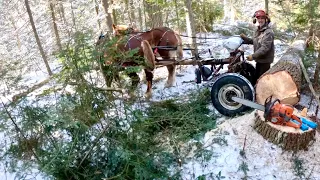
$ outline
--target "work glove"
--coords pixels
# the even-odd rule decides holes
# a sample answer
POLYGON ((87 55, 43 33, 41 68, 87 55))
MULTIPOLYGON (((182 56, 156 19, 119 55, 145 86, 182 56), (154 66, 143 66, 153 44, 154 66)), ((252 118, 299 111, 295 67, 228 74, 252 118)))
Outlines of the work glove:
POLYGON ((253 59, 252 55, 248 55, 250 56, 246 56, 246 60, 248 61, 252 61, 253 59))
POLYGON ((248 37, 244 34, 242 33, 241 32, 240 36, 243 40, 244 39, 248 37))

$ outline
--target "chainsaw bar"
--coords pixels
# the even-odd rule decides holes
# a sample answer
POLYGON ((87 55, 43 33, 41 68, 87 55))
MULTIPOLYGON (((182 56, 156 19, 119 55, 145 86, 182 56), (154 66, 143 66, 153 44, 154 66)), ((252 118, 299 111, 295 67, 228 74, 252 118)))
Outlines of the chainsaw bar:
POLYGON ((232 97, 232 100, 238 103, 240 103, 246 106, 256 109, 260 110, 264 112, 265 110, 265 106, 260 104, 255 103, 251 101, 237 97, 232 97))

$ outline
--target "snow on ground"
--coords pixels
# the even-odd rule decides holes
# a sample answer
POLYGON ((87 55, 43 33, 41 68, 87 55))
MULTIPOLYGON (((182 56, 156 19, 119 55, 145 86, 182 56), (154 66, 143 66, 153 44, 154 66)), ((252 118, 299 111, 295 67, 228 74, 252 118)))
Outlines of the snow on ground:
MULTIPOLYGON (((312 145, 308 151, 300 151, 296 154, 284 151, 279 147, 267 141, 253 129, 254 115, 254 111, 245 115, 234 118, 220 117, 217 121, 218 125, 217 129, 207 132, 203 140, 204 146, 213 153, 212 159, 207 162, 196 160, 186 161, 181 168, 183 179, 195 179, 200 176, 205 175, 209 180, 212 176, 217 178, 218 173, 226 179, 240 179, 246 177, 249 179, 279 179, 284 180, 299 179, 296 175, 297 171, 294 168, 294 155, 303 161, 302 166, 306 178, 313 179, 319 179, 320 175, 320 150, 316 147, 320 147, 320 143, 319 134, 316 135, 316 142, 312 145), (248 168, 247 175, 239 168, 241 164, 247 164, 248 168), (239 154, 243 148, 246 137, 245 154, 245 158, 239 154), (227 142, 226 144, 217 143, 217 139, 227 142)), ((164 77, 167 76, 166 68, 160 68, 155 71, 155 79, 162 78, 159 82, 155 83, 154 87, 152 100, 159 100, 169 98, 173 95, 180 95, 192 89, 201 88, 201 85, 197 85, 193 82, 185 83, 195 78, 194 74, 195 66, 185 66, 177 73, 176 86, 169 88, 164 88, 165 81, 164 77)), ((279 40, 275 40, 276 52, 274 64, 278 61, 288 46, 279 40)), ((220 49, 222 56, 226 55, 227 51, 221 47, 223 39, 213 41, 211 45, 209 42, 207 47, 212 48, 220 49)), ((246 50, 245 56, 252 53, 252 46, 248 45, 242 45, 241 49, 246 50)), ((300 101, 305 103, 310 101, 310 97, 302 95, 300 101)), ((315 107, 310 108, 310 113, 315 112, 315 107)), ((147 86, 142 85, 142 93, 147 86)))
MULTIPOLYGON (((246 177, 243 171, 239 169, 240 166, 244 161, 248 166, 247 178, 254 179, 272 180, 274 179, 289 180, 296 179, 293 160, 294 153, 284 151, 279 147, 267 141, 253 129, 254 119, 254 110, 253 112, 232 119, 228 119, 218 126, 218 128, 207 132, 203 140, 204 146, 215 154, 210 161, 206 162, 191 161, 184 165, 182 169, 184 175, 183 179, 193 179, 198 176, 211 174, 216 175, 221 171, 221 175, 226 177, 224 179, 240 179, 246 177), (218 145, 216 138, 226 139, 227 145, 218 145), (246 138, 246 144, 244 149, 245 157, 240 155, 240 151, 243 150, 245 140, 246 138)), ((317 179, 320 175, 320 158, 318 155, 320 151, 318 148, 320 144, 319 134, 317 133, 316 138, 316 142, 312 145, 308 151, 300 151, 294 155, 303 160, 303 171, 308 178, 312 179, 317 179)))
MULTIPOLYGON (((242 165, 248 165, 247 178, 252 179, 296 179, 295 172, 293 168, 293 153, 289 152, 283 152, 281 148, 267 141, 252 128, 254 116, 254 112, 253 112, 234 118, 229 118, 222 116, 217 120, 218 127, 206 133, 202 141, 207 150, 210 150, 213 154, 212 158, 208 161, 192 160, 185 161, 181 168, 183 179, 196 179, 198 176, 205 175, 211 180, 210 172, 215 178, 220 173, 220 177, 224 176, 224 179, 240 179, 245 177, 244 172, 238 168, 242 165), (239 154, 243 148, 246 137, 245 154, 245 158, 239 154)), ((174 95, 183 95, 191 89, 204 88, 203 85, 198 85, 192 82, 195 78, 194 71, 196 66, 179 66, 177 72, 175 87, 164 88, 167 76, 167 71, 164 66, 155 70, 154 75, 155 82, 153 86, 153 96, 151 101, 161 100, 172 97, 174 95)), ((296 154, 300 159, 304 160, 303 164, 305 174, 312 179, 317 179, 320 175, 320 158, 319 153, 320 141, 318 133, 317 133, 315 142, 308 151, 301 151, 296 154)), ((209 57, 208 49, 211 49, 215 58, 223 58, 228 57, 228 51, 222 47, 223 42, 227 37, 212 33, 205 36, 213 39, 205 40, 199 40, 203 44, 199 47, 201 53, 201 57, 209 57)), ((275 40, 276 51, 275 64, 288 46, 281 41, 275 40)), ((249 45, 242 45, 240 48, 246 51, 245 55, 251 54, 253 47, 249 45)), ((145 83, 141 82, 139 88, 139 92, 142 96, 146 89, 145 83)), ((7 179, 13 179, 11 174, 0 171, 0 180, 7 174, 7 179)), ((33 72, 39 82, 47 77, 33 72)), ((301 101, 308 103, 310 98, 306 96, 301 96, 301 101)), ((185 58, 191 57, 190 52, 186 51, 184 53, 185 58)), ((3 169, 3 164, 0 164, 0 169, 3 169)), ((145 75, 141 73, 141 78, 145 75)), ((214 111, 214 107, 209 107, 214 111)), ((226 70, 225 67, 222 72, 226 70)))

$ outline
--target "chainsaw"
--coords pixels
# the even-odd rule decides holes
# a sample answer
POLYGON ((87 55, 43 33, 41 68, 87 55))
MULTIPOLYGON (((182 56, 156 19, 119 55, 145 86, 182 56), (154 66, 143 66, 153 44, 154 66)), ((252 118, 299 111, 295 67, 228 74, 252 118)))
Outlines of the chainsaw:
POLYGON ((293 114, 294 110, 294 107, 290 105, 280 103, 280 99, 274 99, 276 100, 272 101, 272 95, 265 100, 265 104, 264 105, 258 104, 248 100, 237 97, 232 97, 233 102, 234 101, 250 107, 256 109, 260 110, 264 112, 264 118, 268 121, 274 124, 292 127, 294 128, 298 128, 305 129, 305 127, 302 123, 302 120, 297 116, 293 114), (302 125, 304 128, 301 128, 302 125))

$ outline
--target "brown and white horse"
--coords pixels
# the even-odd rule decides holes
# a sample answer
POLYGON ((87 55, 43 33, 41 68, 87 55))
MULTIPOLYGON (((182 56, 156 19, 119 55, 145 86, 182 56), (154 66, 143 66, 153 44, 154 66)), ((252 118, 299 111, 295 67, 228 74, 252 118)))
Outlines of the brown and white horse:
MULTIPOLYGON (((114 35, 120 39, 127 38, 116 46, 122 51, 129 51, 134 49, 138 49, 138 56, 144 57, 145 61, 148 66, 145 66, 144 69, 146 75, 147 85, 146 97, 148 98, 151 97, 152 89, 153 71, 155 67, 156 61, 161 61, 161 59, 155 59, 155 56, 161 56, 163 60, 170 59, 182 59, 183 55, 182 48, 182 42, 180 37, 171 29, 166 27, 162 27, 154 28, 148 31, 144 32, 137 32, 137 30, 131 27, 123 25, 113 25, 114 35), (161 46, 176 47, 172 50, 166 50, 161 48, 152 50, 151 47, 156 47, 161 46)), ((166 65, 169 73, 168 79, 166 85, 167 87, 174 86, 176 69, 175 65, 166 65)), ((139 78, 136 73, 128 74, 134 82, 133 85, 137 85, 139 78)), ((126 61, 126 66, 133 66, 138 65, 134 62, 126 61)))

